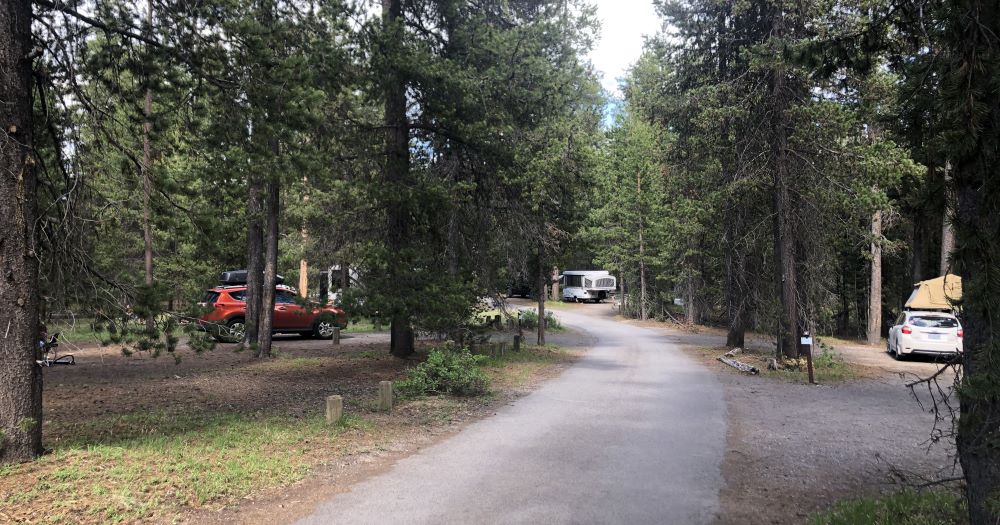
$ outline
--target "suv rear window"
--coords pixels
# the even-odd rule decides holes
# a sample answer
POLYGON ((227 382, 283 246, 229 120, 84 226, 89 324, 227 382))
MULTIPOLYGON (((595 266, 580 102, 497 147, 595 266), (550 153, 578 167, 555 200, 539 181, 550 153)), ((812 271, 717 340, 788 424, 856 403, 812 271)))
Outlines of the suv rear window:
POLYGON ((910 323, 916 327, 939 328, 955 328, 959 326, 957 320, 949 317, 931 316, 915 316, 910 318, 910 323))
POLYGON ((239 291, 233 291, 229 292, 229 295, 233 300, 241 302, 245 302, 246 298, 246 290, 241 290, 239 291))
POLYGON ((215 303, 218 298, 220 294, 217 292, 212 291, 208 291, 202 300, 202 302, 207 304, 211 304, 215 303))

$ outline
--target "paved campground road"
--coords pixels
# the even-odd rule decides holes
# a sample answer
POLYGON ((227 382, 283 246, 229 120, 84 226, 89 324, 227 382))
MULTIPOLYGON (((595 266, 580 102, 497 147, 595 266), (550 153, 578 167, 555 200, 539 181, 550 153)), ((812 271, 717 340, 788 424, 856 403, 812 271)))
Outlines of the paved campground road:
POLYGON ((562 322, 593 337, 592 349, 562 375, 487 419, 474 423, 458 434, 397 463, 391 469, 320 505, 303 523, 629 523, 692 524, 712 522, 717 513, 726 435, 724 391, 712 373, 685 356, 667 337, 655 331, 616 322, 594 310, 582 308, 557 313, 562 322))

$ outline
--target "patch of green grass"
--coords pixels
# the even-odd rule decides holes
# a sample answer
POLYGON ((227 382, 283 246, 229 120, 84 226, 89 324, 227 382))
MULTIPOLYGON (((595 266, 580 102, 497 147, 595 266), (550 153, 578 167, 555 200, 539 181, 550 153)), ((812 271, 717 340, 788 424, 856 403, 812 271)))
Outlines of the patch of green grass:
POLYGON ((371 320, 364 318, 358 318, 350 321, 348 325, 344 330, 345 333, 369 333, 379 331, 384 331, 389 328, 386 326, 381 326, 377 331, 375 326, 371 320))
MULTIPOLYGON (((259 417, 229 414, 170 414, 159 412, 94 419, 65 432, 66 437, 54 445, 52 453, 29 465, 6 467, 0 472, 0 477, 24 475, 31 491, 16 491, 0 501, 0 507, 23 503, 25 498, 52 502, 73 501, 72 512, 86 514, 101 522, 137 521, 150 518, 155 511, 165 505, 202 505, 212 501, 239 498, 255 490, 289 484, 305 476, 311 464, 310 453, 331 443, 343 430, 370 430, 372 424, 355 416, 348 416, 336 425, 327 425, 322 415, 299 418, 281 416, 259 417)), ((48 516, 44 521, 56 521, 48 516)))
POLYGON ((565 360, 569 354, 568 350, 557 345, 549 344, 543 346, 535 345, 522 345, 521 351, 517 352, 513 351, 509 344, 503 354, 498 354, 488 355, 483 362, 483 366, 494 367, 502 367, 508 364, 517 363, 555 363, 565 360))
POLYGON ((316 357, 292 357, 282 356, 281 360, 284 367, 294 370, 300 370, 310 368, 315 368, 320 366, 324 363, 323 359, 316 357))
POLYGON ((66 342, 74 344, 99 343, 103 340, 102 334, 94 330, 92 319, 79 318, 75 320, 67 320, 53 321, 47 325, 47 331, 50 336, 55 333, 59 333, 59 341, 66 342))
POLYGON ((940 490, 929 490, 923 491, 905 490, 897 493, 875 498, 867 498, 844 501, 823 512, 813 515, 808 522, 812 525, 963 525, 969 523, 964 500, 957 493, 940 490))
MULTIPOLYGON (((840 354, 825 348, 813 356, 814 377, 817 382, 840 382, 858 378, 858 372, 847 363, 840 354)), ((785 377, 789 379, 804 381, 808 379, 808 372, 806 366, 806 361, 804 357, 797 360, 798 366, 793 366, 777 371, 768 371, 773 375, 785 377)))

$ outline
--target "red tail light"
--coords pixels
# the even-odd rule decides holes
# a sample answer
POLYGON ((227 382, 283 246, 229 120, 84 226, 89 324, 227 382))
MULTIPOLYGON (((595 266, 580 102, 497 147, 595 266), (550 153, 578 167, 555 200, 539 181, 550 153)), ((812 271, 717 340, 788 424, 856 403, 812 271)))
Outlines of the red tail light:
POLYGON ((901 329, 901 333, 906 334, 912 334, 912 330, 911 329, 908 325, 903 325, 901 329))
POLYGON ((957 333, 957 337, 959 338, 963 338, 964 336, 964 330, 962 329, 958 329, 957 333))

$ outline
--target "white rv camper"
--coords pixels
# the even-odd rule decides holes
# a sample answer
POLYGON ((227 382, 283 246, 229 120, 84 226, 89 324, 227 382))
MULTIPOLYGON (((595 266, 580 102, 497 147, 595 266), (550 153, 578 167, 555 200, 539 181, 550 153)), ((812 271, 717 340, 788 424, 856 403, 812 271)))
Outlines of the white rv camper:
POLYGON ((567 301, 574 301, 581 302, 590 301, 599 302, 611 296, 616 289, 616 279, 607 271, 565 271, 560 276, 560 284, 562 291, 562 300, 567 301))

